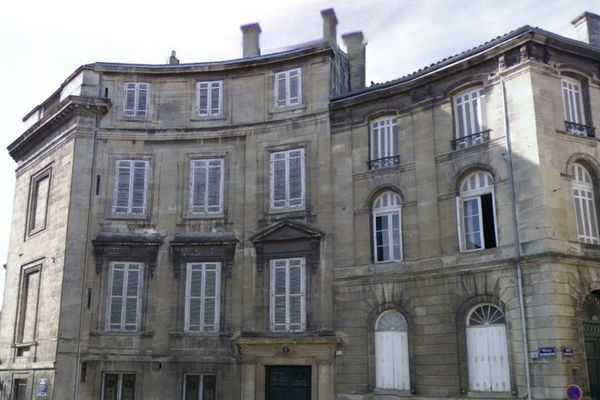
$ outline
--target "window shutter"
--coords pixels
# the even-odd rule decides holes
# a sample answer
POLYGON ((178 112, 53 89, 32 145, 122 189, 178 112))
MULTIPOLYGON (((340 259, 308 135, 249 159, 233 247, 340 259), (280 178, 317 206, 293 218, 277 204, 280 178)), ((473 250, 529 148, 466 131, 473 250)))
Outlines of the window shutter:
POLYGON ((222 198, 222 179, 223 159, 219 160, 212 160, 208 161, 209 168, 208 169, 208 182, 207 205, 207 212, 217 213, 223 211, 221 210, 222 198))
POLYGON ((303 274, 304 270, 301 260, 297 259, 289 260, 289 331, 299 331, 303 330, 304 324, 304 278, 303 274))
POLYGON ((206 207, 205 196, 207 188, 207 179, 206 164, 205 160, 194 160, 192 163, 192 171, 191 176, 192 180, 191 201, 191 208, 192 213, 201 213, 206 211, 206 207))
POLYGON ((187 330, 196 332, 201 330, 201 319, 202 297, 203 275, 202 264, 188 264, 188 270, 186 286, 186 305, 187 311, 186 309, 187 330))
POLYGON ((126 290, 125 320, 124 321, 124 330, 129 331, 137 330, 138 324, 139 291, 141 279, 141 266, 138 264, 129 263, 126 272, 126 282, 125 286, 126 290))
POLYGON ((204 271, 204 283, 203 325, 203 331, 217 331, 218 317, 217 311, 218 303, 218 283, 219 279, 218 272, 218 268, 216 264, 205 264, 204 271))
POLYGON ((281 261, 275 261, 275 264, 272 270, 271 283, 272 307, 272 331, 286 331, 286 319, 288 303, 287 301, 286 280, 286 265, 285 260, 281 261))
POLYGON ((116 169, 114 203, 113 211, 116 213, 127 213, 129 210, 130 184, 131 174, 131 161, 127 160, 118 160, 116 163, 116 169))
POLYGON ((223 183, 223 169, 224 159, 213 159, 211 160, 193 160, 191 163, 191 170, 190 175, 191 181, 190 186, 190 213, 222 213, 223 183))
POLYGON ((300 104, 301 89, 300 82, 300 69, 289 71, 289 105, 300 104))
POLYGON ((286 106, 286 99, 287 95, 286 90, 286 81, 287 81, 285 72, 280 72, 275 75, 275 84, 276 102, 276 106, 281 107, 286 106))
POLYGON ((140 117, 144 117, 147 115, 148 89, 148 84, 142 83, 138 83, 138 101, 137 105, 136 116, 140 117))
POLYGON ((131 213, 140 214, 145 213, 146 197, 146 187, 148 163, 147 161, 133 161, 134 172, 133 177, 132 188, 131 213))
POLYGON ((136 83, 126 83, 125 86, 125 95, 124 114, 127 116, 135 116, 135 110, 136 98, 135 100, 136 92, 136 83))
POLYGON ((122 328, 121 322, 122 322, 124 299, 125 266, 123 263, 116 263, 112 265, 111 272, 111 286, 109 318, 109 330, 121 330, 122 328))
POLYGON ((289 202, 288 206, 292 207, 301 206, 304 202, 304 166, 304 152, 302 148, 301 150, 289 151, 289 202))
POLYGON ((272 208, 282 208, 286 206, 286 154, 285 152, 271 153, 271 186, 272 208))
POLYGON ((212 82, 211 85, 211 109, 210 114, 212 115, 216 115, 220 114, 221 104, 221 90, 222 82, 212 82))
POLYGON ((208 109, 208 97, 209 93, 208 82, 198 82, 198 112, 200 116, 204 116, 208 115, 209 110, 208 109))
POLYGON ((583 109, 583 102, 581 86, 578 82, 562 78, 563 100, 565 112, 565 121, 581 124, 585 124, 585 115, 583 109))

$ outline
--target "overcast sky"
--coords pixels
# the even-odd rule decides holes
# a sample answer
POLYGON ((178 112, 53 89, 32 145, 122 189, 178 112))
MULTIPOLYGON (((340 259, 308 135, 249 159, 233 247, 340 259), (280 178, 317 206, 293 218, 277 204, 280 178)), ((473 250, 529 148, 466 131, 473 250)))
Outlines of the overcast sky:
MULTIPOLYGON (((338 34, 359 30, 363 30, 367 43, 367 81, 381 82, 397 78, 448 56, 466 50, 523 25, 532 25, 569 37, 576 37, 570 20, 584 11, 600 14, 600 0, 297 0, 275 1, 270 0, 164 1, 149 0, 141 1, 107 0, 93 3, 71 0, 34 0, 17 2, 4 6, 0 18, 0 80, 3 96, 0 117, 2 132, 0 136, 0 182, 4 195, 0 197, 0 265, 7 261, 15 163, 4 149, 23 132, 22 117, 45 99, 80 65, 96 61, 161 64, 166 62, 171 50, 175 50, 182 63, 233 59, 241 57, 241 40, 240 25, 253 22, 261 23, 261 46, 263 55, 296 44, 320 38, 322 34, 320 10, 334 6, 339 21, 338 34)), ((0 300, 2 294, 4 269, 0 269, 0 300)))

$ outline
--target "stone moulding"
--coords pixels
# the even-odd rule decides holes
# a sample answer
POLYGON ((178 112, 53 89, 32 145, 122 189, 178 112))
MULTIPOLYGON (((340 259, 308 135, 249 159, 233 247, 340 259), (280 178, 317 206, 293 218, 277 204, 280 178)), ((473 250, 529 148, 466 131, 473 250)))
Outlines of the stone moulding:
POLYGON ((174 239, 168 244, 170 245, 169 252, 173 267, 174 277, 178 277, 183 266, 182 263, 186 261, 200 260, 205 261, 218 261, 223 263, 223 271, 227 275, 231 277, 236 244, 239 241, 233 233, 217 233, 215 234, 187 235, 175 235, 174 239))
POLYGON ((100 273, 106 260, 113 259, 139 261, 143 261, 147 263, 151 276, 153 276, 156 268, 158 251, 163 242, 159 234, 145 234, 101 233, 92 241, 96 263, 96 273, 100 273))

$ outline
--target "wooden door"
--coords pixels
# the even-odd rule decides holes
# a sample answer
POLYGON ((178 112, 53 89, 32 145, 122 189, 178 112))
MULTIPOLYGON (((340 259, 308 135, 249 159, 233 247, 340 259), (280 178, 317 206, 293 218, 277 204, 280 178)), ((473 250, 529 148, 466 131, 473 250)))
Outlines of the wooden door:
POLYGON ((311 366, 266 366, 266 400, 310 400, 311 396, 311 366))
POLYGON ((600 323, 597 321, 584 321, 585 347, 587 366, 590 389, 590 393, 592 400, 600 400, 600 323))

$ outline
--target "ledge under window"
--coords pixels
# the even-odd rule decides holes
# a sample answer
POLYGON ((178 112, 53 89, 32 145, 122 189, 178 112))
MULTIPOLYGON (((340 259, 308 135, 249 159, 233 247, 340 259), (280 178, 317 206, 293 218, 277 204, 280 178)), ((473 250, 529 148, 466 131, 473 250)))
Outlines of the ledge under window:
POLYGON ((367 165, 369 170, 372 170, 384 168, 395 166, 400 164, 400 159, 399 155, 393 155, 395 156, 391 156, 373 160, 367 161, 367 165))
POLYGON ((567 134, 592 138, 595 138, 595 129, 593 126, 589 126, 573 122, 568 121, 564 121, 565 123, 565 130, 567 134))
POLYGON ((490 129, 489 129, 469 135, 458 138, 451 141, 453 151, 454 150, 463 149, 469 147, 486 142, 490 140, 490 129))

